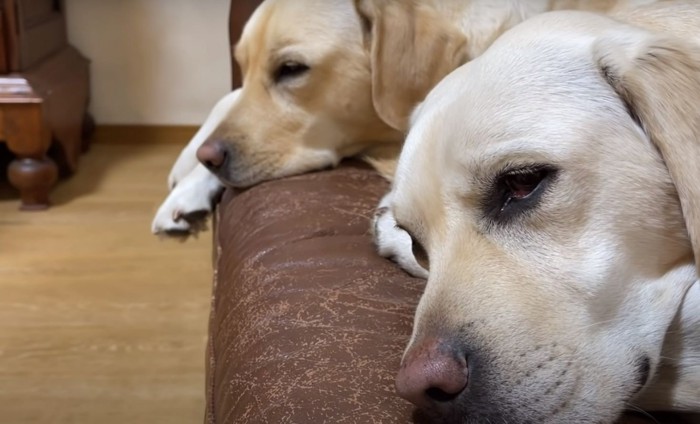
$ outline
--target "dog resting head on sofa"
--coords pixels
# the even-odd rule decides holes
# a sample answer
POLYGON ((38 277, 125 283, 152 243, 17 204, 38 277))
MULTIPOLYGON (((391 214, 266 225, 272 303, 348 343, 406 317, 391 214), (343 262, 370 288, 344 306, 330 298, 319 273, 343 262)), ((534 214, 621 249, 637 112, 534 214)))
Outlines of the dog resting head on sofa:
POLYGON ((158 211, 152 225, 152 231, 157 234, 188 236, 201 230, 222 183, 233 186, 246 187, 268 180, 334 166, 343 158, 359 155, 367 159, 387 178, 392 175, 407 126, 407 116, 413 108, 441 78, 461 64, 477 56, 504 31, 529 17, 551 9, 580 8, 608 11, 616 7, 650 2, 654 0, 510 0, 506 1, 478 0, 267 0, 260 5, 247 23, 234 53, 243 75, 243 86, 224 97, 214 108, 204 124, 177 160, 169 176, 170 194, 158 211))
POLYGON ((427 252, 430 270, 427 285, 416 312, 413 333, 396 380, 398 393, 443 422, 593 423, 612 422, 625 408, 700 412, 700 237, 700 8, 697 2, 673 2, 643 9, 627 18, 639 26, 584 12, 554 12, 535 17, 504 34, 483 55, 453 72, 438 84, 414 114, 413 125, 401 155, 389 203, 396 222, 427 252))

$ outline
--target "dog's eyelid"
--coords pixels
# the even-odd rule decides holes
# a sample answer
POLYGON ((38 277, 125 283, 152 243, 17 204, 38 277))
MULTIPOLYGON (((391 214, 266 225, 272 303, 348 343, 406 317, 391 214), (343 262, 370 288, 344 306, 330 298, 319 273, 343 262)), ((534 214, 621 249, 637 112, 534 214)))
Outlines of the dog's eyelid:
POLYGON ((495 173, 488 184, 490 188, 484 193, 483 208, 486 217, 494 223, 504 224, 523 213, 530 211, 536 207, 551 184, 557 177, 559 169, 555 165, 544 163, 509 163, 502 167, 500 172, 495 173))
POLYGON ((525 174, 542 171, 548 171, 546 172, 556 171, 557 168, 553 165, 540 163, 529 163, 519 164, 511 163, 506 165, 505 165, 499 173, 497 173, 498 177, 513 175, 518 175, 525 174))
POLYGON ((299 50, 301 49, 294 47, 287 46, 280 48, 273 51, 270 56, 270 64, 272 69, 276 69, 285 64, 286 63, 297 63, 309 66, 313 63, 313 56, 299 50))
POLYGON ((289 60, 290 61, 284 61, 274 68, 273 74, 272 76, 275 82, 275 83, 279 83, 299 77, 300 77, 307 73, 311 68, 306 64, 302 62, 289 60))

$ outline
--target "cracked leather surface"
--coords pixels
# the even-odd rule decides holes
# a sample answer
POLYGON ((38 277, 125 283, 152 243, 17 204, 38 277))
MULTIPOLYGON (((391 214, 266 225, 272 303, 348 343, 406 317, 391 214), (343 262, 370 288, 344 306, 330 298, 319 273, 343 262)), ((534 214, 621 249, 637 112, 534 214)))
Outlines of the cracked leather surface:
MULTIPOLYGON (((364 165, 354 162, 336 169, 268 182, 236 195, 228 190, 219 206, 215 242, 215 270, 207 364, 207 423, 412 423, 413 407, 394 394, 394 377, 411 331, 413 312, 425 283, 421 280, 412 278, 375 253, 369 230, 371 217, 380 198, 388 188, 388 184, 364 165)), ((643 423, 648 421, 629 418, 626 423, 643 423)))

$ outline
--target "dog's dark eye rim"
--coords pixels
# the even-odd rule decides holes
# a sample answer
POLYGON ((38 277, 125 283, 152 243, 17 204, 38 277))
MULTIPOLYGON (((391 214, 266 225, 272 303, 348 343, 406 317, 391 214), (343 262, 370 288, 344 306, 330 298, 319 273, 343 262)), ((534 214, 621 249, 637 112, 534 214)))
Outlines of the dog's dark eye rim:
POLYGON ((534 208, 538 203, 547 188, 556 177, 558 170, 555 166, 546 164, 534 164, 522 166, 509 166, 499 173, 485 198, 484 204, 487 215, 498 220, 508 220, 518 214, 534 208))
POLYGON ((507 171, 500 176, 501 184, 506 190, 506 200, 501 208, 504 209, 512 202, 522 201, 527 199, 535 193, 550 173, 551 168, 546 166, 536 166, 532 167, 520 168, 507 171))
POLYGON ((309 66, 301 62, 290 60, 282 62, 275 70, 274 73, 274 80, 278 83, 290 79, 298 77, 310 70, 309 66))

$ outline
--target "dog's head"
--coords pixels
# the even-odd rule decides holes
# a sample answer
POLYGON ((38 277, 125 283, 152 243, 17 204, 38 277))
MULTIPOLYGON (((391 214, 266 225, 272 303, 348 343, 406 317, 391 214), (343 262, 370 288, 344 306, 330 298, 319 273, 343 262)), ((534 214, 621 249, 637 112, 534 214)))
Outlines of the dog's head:
POLYGON ((397 221, 429 255, 430 275, 415 317, 414 330, 396 381, 399 394, 447 422, 594 423, 611 421, 655 380, 666 333, 689 287, 698 279, 694 263, 700 254, 700 48, 688 42, 669 39, 598 16, 576 11, 538 16, 508 32, 483 55, 446 77, 416 110, 394 183, 392 209, 397 221))
POLYGON ((353 0, 362 20, 365 44, 370 53, 372 72, 372 90, 374 106, 381 118, 393 127, 402 131, 407 129, 410 115, 414 108, 441 79, 459 66, 480 55, 504 32, 528 18, 554 8, 577 8, 605 12, 613 8, 619 2, 610 0, 559 3, 539 0, 513 0, 507 1, 473 0, 353 0))
POLYGON ((228 101, 226 115, 197 153, 200 160, 230 186, 248 186, 265 180, 335 165, 341 158, 389 145, 400 145, 408 125, 407 116, 414 107, 442 77, 470 58, 480 54, 497 36, 529 14, 542 11, 539 5, 533 8, 514 2, 493 5, 491 1, 433 0, 418 3, 413 0, 265 0, 250 18, 235 49, 235 57, 243 75, 243 87, 228 101))
POLYGON ((199 158, 226 183, 236 186, 248 186, 261 181, 334 165, 343 157, 356 154, 369 146, 384 142, 399 143, 403 136, 385 124, 374 111, 371 98, 370 60, 363 44, 359 17, 350 0, 266 0, 249 20, 235 49, 235 56, 243 74, 243 84, 221 122, 199 151, 199 158))

